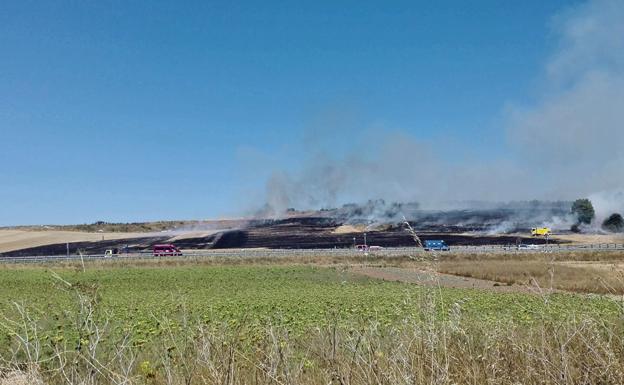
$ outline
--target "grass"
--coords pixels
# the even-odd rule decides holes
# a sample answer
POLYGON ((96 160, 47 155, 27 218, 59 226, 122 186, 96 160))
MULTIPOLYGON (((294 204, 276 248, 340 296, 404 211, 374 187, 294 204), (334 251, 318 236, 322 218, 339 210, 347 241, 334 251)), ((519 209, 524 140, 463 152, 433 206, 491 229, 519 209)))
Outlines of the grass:
POLYGON ((350 274, 340 266, 245 265, 213 266, 189 263, 178 266, 88 264, 85 272, 72 266, 0 270, 0 374, 7 381, 53 384, 350 384, 499 383, 503 384, 622 383, 624 379, 624 327, 621 304, 607 298, 559 294, 540 296, 524 294, 497 294, 483 291, 420 287, 408 284, 378 281, 350 274))
MULTIPOLYGON (((576 292, 620 295, 624 295, 624 251, 573 251, 571 252, 539 253, 439 253, 434 255, 427 253, 390 257, 377 254, 345 256, 326 255, 321 253, 298 256, 237 258, 227 257, 197 257, 150 259, 137 259, 88 262, 90 269, 159 268, 177 268, 201 266, 333 266, 338 268, 354 264, 418 268, 437 271, 443 273, 494 281, 506 284, 536 286, 576 292)), ((78 270, 82 268, 79 262, 60 263, 56 262, 48 265, 34 265, 0 264, 0 271, 17 269, 26 270, 32 269, 39 270, 43 267, 65 270, 78 270)))
POLYGON ((624 252, 573 252, 546 254, 542 253, 520 254, 487 254, 453 255, 442 256, 434 268, 440 272, 450 274, 513 284, 533 286, 537 285, 544 288, 554 288, 562 290, 586 293, 595 293, 620 295, 624 294, 624 271, 621 266, 624 261, 624 252))
MULTIPOLYGON (((299 331, 322 324, 332 315, 345 324, 372 319, 388 323, 419 315, 418 299, 427 293, 424 289, 414 285, 391 282, 384 282, 350 274, 340 268, 326 268, 310 266, 219 266, 215 267, 186 266, 170 268, 138 268, 88 269, 84 272, 60 271, 54 274, 47 270, 0 271, 0 309, 6 314, 11 311, 11 302, 28 304, 32 311, 48 314, 60 313, 74 301, 74 293, 66 289, 63 280, 97 295, 98 305, 102 311, 121 321, 138 320, 150 323, 153 319, 176 313, 183 304, 185 311, 208 322, 245 322, 263 326, 268 323, 287 327, 292 331, 299 331)), ((586 299, 571 295, 557 295, 550 298, 552 303, 546 306, 542 298, 531 295, 517 294, 502 295, 493 293, 440 288, 437 313, 442 318, 452 304, 461 302, 464 311, 483 319, 512 319, 517 321, 540 319, 547 316, 556 318, 565 317, 570 314, 581 314, 607 316, 618 313, 619 307, 611 301, 596 299, 586 299)))
POLYGON ((562 290, 589 293, 614 294, 624 294, 624 277, 619 269, 609 269, 597 268, 590 265, 586 266, 571 266, 542 261, 524 261, 489 262, 458 262, 452 263, 446 262, 440 263, 437 270, 444 273, 481 279, 485 279, 504 283, 531 286, 539 286, 543 288, 554 288, 562 290))

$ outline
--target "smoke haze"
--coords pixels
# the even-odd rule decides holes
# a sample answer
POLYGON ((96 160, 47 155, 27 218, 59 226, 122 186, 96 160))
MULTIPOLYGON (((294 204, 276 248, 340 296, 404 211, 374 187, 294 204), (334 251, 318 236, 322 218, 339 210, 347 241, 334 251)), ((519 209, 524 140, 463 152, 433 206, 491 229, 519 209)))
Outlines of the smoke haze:
POLYGON ((597 192, 622 190, 624 186, 624 173, 621 168, 624 160, 624 40, 624 2, 616 0, 599 0, 586 3, 555 18, 555 31, 560 36, 559 47, 547 63, 544 94, 534 106, 518 106, 510 108, 508 132, 511 140, 528 149, 527 158, 536 160, 535 166, 541 165, 548 180, 548 192, 568 198, 590 195, 597 192))
POLYGON ((543 74, 536 74, 542 85, 534 103, 527 105, 512 103, 505 106, 502 133, 507 144, 505 155, 485 161, 450 142, 451 148, 441 148, 434 143, 420 140, 405 131, 374 128, 366 140, 354 143, 354 149, 341 158, 331 157, 318 148, 311 148, 304 166, 297 172, 276 170, 267 182, 266 201, 271 211, 278 214, 290 207, 302 209, 332 207, 348 202, 359 202, 380 198, 390 202, 418 202, 425 208, 442 208, 449 202, 471 201, 503 201, 536 199, 555 200, 570 200, 581 197, 589 197, 594 201, 599 217, 605 217, 615 210, 624 211, 624 170, 624 36, 624 2, 617 0, 593 0, 562 12, 553 19, 553 28, 558 44, 544 65, 543 74), (462 156, 452 152, 469 153, 462 156))

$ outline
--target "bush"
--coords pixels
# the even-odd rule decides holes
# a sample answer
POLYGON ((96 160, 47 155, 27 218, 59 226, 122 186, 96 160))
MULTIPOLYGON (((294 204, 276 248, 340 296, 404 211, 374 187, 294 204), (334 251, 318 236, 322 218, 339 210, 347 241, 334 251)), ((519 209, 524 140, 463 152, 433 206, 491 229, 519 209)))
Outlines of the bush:
POLYGON ((624 230, 624 218, 619 213, 615 213, 610 216, 602 223, 602 227, 604 230, 616 233, 623 232, 624 230))

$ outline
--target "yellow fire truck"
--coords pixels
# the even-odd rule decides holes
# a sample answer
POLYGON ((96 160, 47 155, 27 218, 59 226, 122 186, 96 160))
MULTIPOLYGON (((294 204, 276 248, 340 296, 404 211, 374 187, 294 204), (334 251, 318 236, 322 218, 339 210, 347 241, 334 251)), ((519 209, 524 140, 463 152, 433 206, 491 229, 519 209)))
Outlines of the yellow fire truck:
POLYGON ((551 229, 547 227, 543 227, 541 228, 532 228, 531 231, 532 236, 537 237, 539 236, 546 237, 550 235, 551 235, 551 229))

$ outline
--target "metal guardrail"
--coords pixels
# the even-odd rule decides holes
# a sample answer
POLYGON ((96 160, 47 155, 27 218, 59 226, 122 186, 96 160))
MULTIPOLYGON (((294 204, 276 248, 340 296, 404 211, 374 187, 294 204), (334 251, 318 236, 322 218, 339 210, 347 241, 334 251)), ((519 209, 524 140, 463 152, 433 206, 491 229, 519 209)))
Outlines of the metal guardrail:
MULTIPOLYGON (((88 255, 25 256, 21 257, 0 257, 0 263, 43 263, 73 261, 115 260, 142 259, 156 260, 161 259, 194 258, 208 259, 239 258, 249 259, 258 258, 272 258, 325 256, 348 257, 370 255, 384 257, 398 257, 428 253, 421 248, 411 247, 396 247, 370 251, 366 253, 353 249, 245 249, 194 250, 185 252, 182 256, 153 256, 151 252, 137 253, 108 256, 102 254, 88 255)), ((451 253, 532 253, 578 251, 624 251, 624 244, 608 243, 601 243, 597 244, 560 244, 540 245, 535 248, 519 249, 514 245, 457 246, 451 248, 451 253)))

